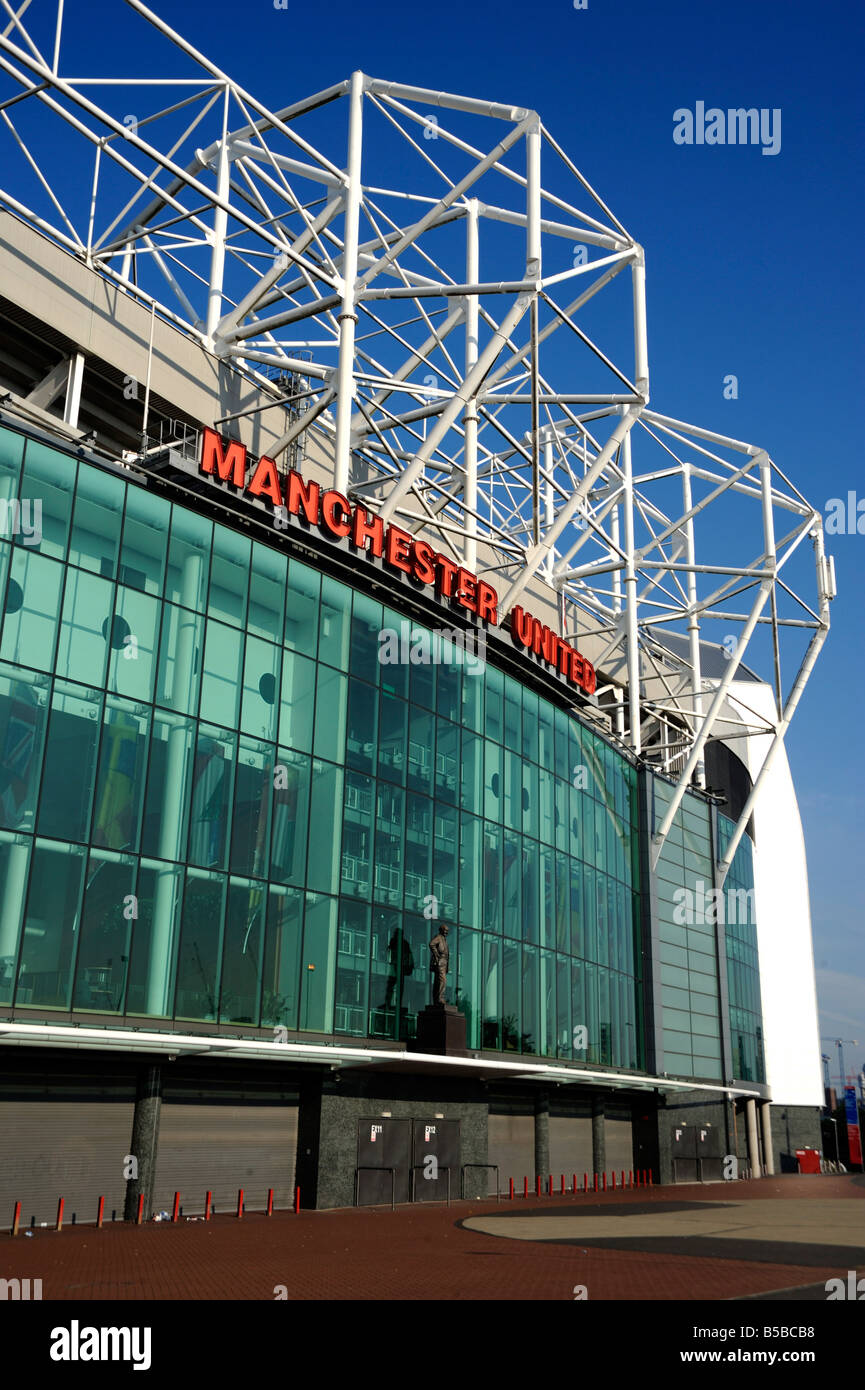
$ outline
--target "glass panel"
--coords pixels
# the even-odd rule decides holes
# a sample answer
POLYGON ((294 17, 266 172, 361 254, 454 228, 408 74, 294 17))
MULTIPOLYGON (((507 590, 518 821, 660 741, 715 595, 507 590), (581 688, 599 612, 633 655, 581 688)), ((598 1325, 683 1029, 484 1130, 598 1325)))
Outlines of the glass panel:
POLYGON ((237 764, 231 820, 231 837, 230 868, 234 873, 261 878, 266 877, 268 870, 271 804, 274 800, 274 751, 273 746, 248 739, 241 739, 237 764))
POLYGON ((374 1037, 397 1038, 398 1016, 402 977, 414 968, 413 953, 403 951, 402 915, 396 912, 382 909, 373 909, 372 920, 371 962, 369 988, 369 1034, 374 1037))
POLYGON ((502 932, 502 892, 501 888, 502 864, 501 828, 489 822, 484 822, 484 854, 483 921, 484 931, 502 932))
POLYGON ((483 1000, 482 1045, 484 1049, 498 1050, 501 1045, 501 991, 502 987, 501 974, 501 943, 495 938, 484 935, 483 940, 483 1000))
POLYGON ((505 830, 503 838, 503 930, 505 935, 518 940, 522 938, 523 931, 522 914, 522 874, 521 837, 515 832, 505 830))
MULTIPOLYGON (((373 684, 378 683, 380 669, 379 660, 379 635, 383 625, 382 605, 362 594, 354 592, 351 628, 351 648, 350 665, 352 675, 361 677, 373 684)), ((394 692, 399 688, 401 694, 405 686, 399 686, 392 676, 387 683, 394 692)))
POLYGON ((376 900, 394 907, 401 907, 403 899, 403 820, 405 793, 401 789, 385 784, 379 784, 376 793, 376 837, 374 862, 374 895, 376 900))
POLYGON ((0 429, 0 499, 5 500, 16 496, 17 492, 25 441, 22 437, 4 429, 0 429))
POLYGON ((170 1015, 176 964, 177 935, 183 891, 182 871, 179 867, 162 863, 155 864, 142 861, 138 882, 138 918, 134 921, 127 1012, 162 1017, 170 1015))
POLYGON ((262 975, 262 956, 266 910, 266 891, 264 885, 232 880, 229 884, 221 977, 222 981, 219 1006, 220 1021, 256 1025, 259 1017, 259 999, 262 975))
POLYGON ((216 525, 213 536, 208 608, 208 616, 236 626, 243 626, 245 618, 251 548, 250 540, 225 527, 216 525))
POLYGON ((336 934, 337 900, 312 893, 307 895, 302 954, 300 1031, 332 1032, 334 1019, 334 983, 336 960, 336 934))
POLYGON ((457 798, 457 783, 459 768, 459 745, 460 732, 457 725, 439 717, 436 721, 437 737, 435 767, 435 796, 453 804, 457 798))
POLYGON ((527 689, 523 689, 522 725, 522 751, 525 758, 534 763, 538 762, 538 695, 527 689))
POLYGON ((16 1006, 35 1006, 68 1009, 70 1001, 75 952, 79 934, 81 899, 86 858, 85 851, 78 846, 50 844, 37 840, 33 854, 15 1000, 16 1006))
POLYGON ((258 543, 253 543, 248 616, 247 621, 247 632, 281 645, 285 597, 288 569, 286 556, 258 543))
POLYGON ((156 595, 161 595, 164 590, 164 577, 171 507, 167 500, 148 493, 139 487, 127 486, 127 493, 119 578, 124 585, 156 595))
POLYGON ((493 667, 488 667, 486 673, 485 688, 485 736, 501 744, 503 733, 503 675, 493 667))
POLYGON ((156 702, 184 714, 196 714, 198 709, 198 694, 201 677, 204 619, 191 611, 165 604, 163 610, 156 702))
MULTIPOLYGON (((402 658, 403 651, 410 650, 411 623, 392 610, 384 608, 381 621, 381 631, 394 635, 388 640, 397 644, 399 660, 382 661, 383 648, 379 645, 379 633, 375 633, 377 674, 366 677, 373 683, 379 682, 383 690, 407 700, 409 665, 402 658)), ((361 638, 361 649, 358 653, 359 661, 357 672, 354 671, 354 656, 352 669, 354 674, 363 674, 365 657, 361 654, 373 634, 361 638)), ((355 611, 366 612, 357 609, 358 601, 362 596, 355 593, 355 611)))
POLYGON ((538 1028, 539 1049, 543 1056, 556 1057, 556 982, 555 957, 551 952, 540 951, 540 986, 538 1028))
POLYGON ((453 923, 456 913, 457 812, 454 808, 435 804, 435 833, 433 869, 433 891, 438 918, 453 923))
MULTIPOLYGON (((438 668, 437 683, 436 710, 440 717, 453 721, 458 721, 460 717, 461 699, 461 680, 464 663, 471 658, 474 649, 473 645, 466 650, 465 645, 461 646, 447 638, 443 638, 441 644, 441 663, 438 668)), ((479 674, 468 675, 469 668, 477 672, 477 667, 473 662, 471 667, 466 667, 467 679, 479 680, 479 674)), ((460 638, 471 638, 472 634, 459 633, 460 638)))
POLYGON ((182 1018, 214 1020, 217 1015, 217 985, 220 968, 225 880, 223 876, 190 870, 187 875, 184 897, 181 936, 178 956, 175 1016, 182 1018))
POLYGON ((142 853, 164 859, 177 861, 184 857, 196 725, 191 720, 157 711, 154 716, 150 750, 142 841, 142 853))
POLYGON ((339 883, 340 857, 340 838, 337 828, 340 824, 343 799, 343 773, 341 769, 313 758, 309 824, 314 830, 310 836, 307 881, 308 888, 317 892, 337 891, 339 883))
POLYGON ((482 838, 482 822, 477 818, 464 813, 460 817, 459 921, 479 928, 482 924, 483 843, 482 838))
POLYGON ((562 957, 557 957, 555 966, 556 972, 556 1046, 554 1055, 564 1059, 571 1059, 573 1052, 574 1037, 571 1020, 571 962, 562 957))
MULTIPOLYGON (((398 1037, 405 1039, 416 1036, 417 1014, 428 1004, 430 996, 429 951, 429 942, 436 930, 436 923, 407 913, 403 919, 403 933, 401 958, 401 989, 398 1037)), ((452 999, 454 973, 448 977, 448 1001, 452 999)), ((451 955, 451 971, 456 972, 453 949, 451 955)))
MULTIPOLYGON (((23 504, 29 503, 31 526, 38 521, 41 505, 41 536, 39 548, 41 555, 59 559, 65 558, 69 536, 70 522, 76 471, 76 461, 44 445, 29 441, 26 448, 25 461, 20 490, 22 505, 21 520, 26 520, 27 512, 23 504)), ((34 537, 23 527, 15 539, 18 544, 32 544, 34 537)))
POLYGON ((535 842, 524 839, 522 854, 522 936, 527 942, 538 943, 539 933, 540 876, 538 847, 535 842))
POLYGON ((135 893, 135 859, 129 856, 113 855, 97 851, 90 854, 83 907, 73 1003, 73 1008, 104 1013, 122 1013, 130 951, 132 925, 138 913, 138 902, 135 893))
POLYGON ((261 1019, 262 1026, 281 1027, 295 1031, 298 1027, 300 956, 303 922, 303 895, 298 889, 270 887, 268 900, 267 931, 264 962, 261 1019))
POLYGON ((335 1033, 366 1036, 370 939, 370 908, 358 902, 340 901, 338 913, 338 941, 334 1028, 335 1033))
POLYGON ((319 637, 318 660, 347 673, 349 665, 350 616, 352 595, 351 589, 326 575, 322 580, 319 614, 319 637))
POLYGON ((406 751, 408 720, 408 708, 406 702, 382 690, 380 698, 380 723, 378 747, 378 776, 404 785, 406 777, 406 751))
POLYGON ((405 902, 407 910, 422 912, 427 897, 432 891, 432 875, 431 854, 433 834, 433 804, 427 797, 410 794, 406 802, 405 863, 405 902))
POLYGON ((464 726, 478 734, 483 734, 485 673, 480 671, 476 666, 466 669, 466 678, 462 681, 461 702, 461 721, 464 726))
POLYGON ((0 928, 0 1004, 7 1005, 11 1003, 15 980, 15 972, 27 885, 32 837, 0 832, 0 928))
MULTIPOLYGON (((319 665, 317 673, 315 708, 315 730, 314 751, 317 756, 339 763, 346 761, 346 727, 348 715, 348 681, 345 675, 329 667, 319 665)), ((362 742, 355 756, 349 753, 348 761, 353 765, 363 767, 367 772, 371 770, 372 754, 364 754, 362 742)), ((353 717, 358 718, 359 712, 355 708, 353 717)), ((350 734, 348 748, 353 749, 350 734)))
POLYGON ((123 507, 126 489, 124 483, 108 474, 82 464, 79 469, 69 550, 69 562, 109 578, 115 577, 123 507))
POLYGON ((320 576, 314 571, 292 559, 289 565, 288 586, 286 593, 285 644, 291 650, 303 653, 314 659, 316 655, 320 593, 320 576))
POLYGON ((132 851, 137 849, 149 748, 150 710, 141 713, 135 704, 108 696, 105 708, 93 819, 92 844, 115 850, 132 851))
POLYGON ((47 719, 48 677, 27 674, 12 667, 0 667, 0 825, 13 829, 32 831, 35 813, 47 719))
POLYGON ((0 655, 4 659, 46 671, 53 671, 55 647, 63 587, 63 567, 32 552, 18 549, 14 552, 4 606, 3 634, 0 655))
POLYGON ((354 772, 348 772, 346 776, 341 865, 341 886, 344 894, 369 900, 371 895, 373 871, 373 779, 354 772))
POLYGON ((102 702, 101 697, 80 687, 67 687, 56 681, 52 703, 38 816, 37 829, 40 834, 65 840, 86 841, 94 786, 102 702))
POLYGON ((512 750, 516 757, 522 752, 522 708, 521 689, 517 682, 507 675, 504 679, 504 744, 506 748, 512 750))
POLYGON ((226 868, 236 746, 236 736, 221 729, 200 724, 198 728, 191 794, 188 861, 205 868, 220 869, 226 868))
POLYGON ((555 764, 554 755, 553 708, 546 700, 539 700, 538 719, 539 743, 539 765, 550 772, 554 771, 555 764))
POLYGON ((301 655, 285 651, 283 658, 280 706, 279 743, 301 752, 310 752, 312 748, 313 713, 314 707, 315 663, 301 655))
POLYGON ((522 985, 520 967, 520 946, 504 941, 502 948, 502 1029, 501 1046, 503 1050, 525 1051, 521 1044, 521 1003, 522 985))
POLYGON ((348 727, 346 750, 348 763, 359 770, 372 773, 377 760, 377 711, 378 693, 364 682, 350 680, 348 727))
POLYGON ((482 938, 480 933, 460 928, 458 941, 456 994, 455 1003, 466 1018, 466 1038, 468 1047, 474 1049, 481 1047, 482 1025, 482 938))
POLYGON ((233 729, 237 725, 244 640, 243 633, 208 618, 201 695, 200 717, 233 729))
POLYGON ((489 820, 501 821, 503 812, 503 789, 502 766, 503 753, 499 745, 487 740, 485 744, 485 778, 484 815, 489 820))
POLYGON ((409 712, 408 785, 413 790, 430 793, 432 788, 433 740, 433 716, 425 711, 410 707, 409 712))
POLYGON ((279 691, 281 660, 280 648, 274 644, 252 636, 247 636, 244 666, 244 681, 241 712, 241 727, 244 732, 272 742, 276 742, 279 707, 279 691))
POLYGON ((203 612, 206 599, 213 523, 180 506, 173 506, 169 554, 164 596, 168 601, 203 612))
POLYGON ((303 886, 307 845, 310 769, 308 756, 281 747, 278 751, 278 761, 274 769, 274 785, 272 839, 270 878, 275 881, 303 886))
MULTIPOLYGON (((410 687, 410 703, 415 706, 419 705, 429 709, 435 709, 435 687, 436 667, 429 662, 425 664, 411 664, 409 673, 410 687)), ((413 625, 409 635, 411 647, 418 643, 419 636, 423 634, 423 647, 432 654, 432 636, 429 629, 413 625)))
POLYGON ((160 605, 156 600, 133 589, 118 586, 116 591, 112 636, 109 646, 109 664, 108 687, 110 691, 140 700, 151 701, 156 670, 156 657, 160 616, 160 605))
POLYGON ((121 627, 114 630, 112 619, 114 593, 112 584, 86 572, 67 569, 65 594, 56 665, 57 674, 96 686, 103 686, 110 643, 116 649, 122 649, 121 627))

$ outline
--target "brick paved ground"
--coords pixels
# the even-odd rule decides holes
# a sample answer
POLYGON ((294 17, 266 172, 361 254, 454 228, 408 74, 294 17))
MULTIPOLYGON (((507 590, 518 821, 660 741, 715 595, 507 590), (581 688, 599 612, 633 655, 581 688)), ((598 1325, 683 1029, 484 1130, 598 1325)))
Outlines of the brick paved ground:
POLYGON ((795 1247, 783 1241, 788 1203, 840 1200, 850 1204, 850 1227, 861 1229, 865 1246, 865 1181, 861 1177, 788 1177, 755 1182, 627 1191, 595 1196, 472 1202, 382 1210, 257 1214, 172 1225, 76 1227, 57 1232, 38 1229, 32 1237, 0 1235, 0 1277, 42 1278, 44 1300, 273 1300, 277 1286, 285 1286, 289 1299, 573 1300, 574 1285, 586 1285, 592 1300, 672 1300, 729 1299, 823 1283, 854 1266, 865 1274, 865 1251, 836 1249, 821 1243, 821 1232, 795 1247), (610 1242, 511 1240, 465 1228, 462 1221, 475 1217, 546 1213, 547 1219, 585 1213, 633 1215, 636 1230, 641 1215, 693 1203, 743 1203, 743 1229, 747 1228, 747 1205, 758 1198, 762 1223, 770 1202, 780 1202, 773 1242, 732 1242, 728 1250, 677 1240, 636 1239, 646 1248, 620 1248, 610 1242))

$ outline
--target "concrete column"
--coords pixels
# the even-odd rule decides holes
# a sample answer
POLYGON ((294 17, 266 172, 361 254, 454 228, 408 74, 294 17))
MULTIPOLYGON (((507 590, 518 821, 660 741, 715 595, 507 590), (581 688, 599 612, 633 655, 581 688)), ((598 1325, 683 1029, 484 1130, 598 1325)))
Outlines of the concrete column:
POLYGON ((746 1100, 746 1115, 748 1156, 752 1177, 759 1178, 761 1175, 760 1153, 757 1124, 756 1103, 754 1099, 750 1098, 746 1100))
POLYGON ((549 1125, 549 1093, 545 1090, 539 1090, 535 1096, 535 1120, 534 1131, 535 1175, 540 1176, 545 1183, 550 1172, 549 1125))
POLYGON ((146 1065, 139 1071, 130 1152, 137 1161, 137 1177, 127 1179, 124 1215, 125 1220, 136 1220, 139 1196, 144 1195, 144 1220, 148 1219, 152 1213, 153 1193, 156 1167, 162 1095, 161 1065, 146 1065))
POLYGON ((605 1148, 605 1112, 603 1096, 593 1096, 592 1101, 592 1135, 593 1157, 593 1171, 602 1174, 605 1170, 606 1159, 605 1148))
POLYGON ((771 1127, 771 1103, 767 1101, 761 1103, 761 1120, 764 1158, 767 1177, 775 1174, 773 1145, 771 1127))

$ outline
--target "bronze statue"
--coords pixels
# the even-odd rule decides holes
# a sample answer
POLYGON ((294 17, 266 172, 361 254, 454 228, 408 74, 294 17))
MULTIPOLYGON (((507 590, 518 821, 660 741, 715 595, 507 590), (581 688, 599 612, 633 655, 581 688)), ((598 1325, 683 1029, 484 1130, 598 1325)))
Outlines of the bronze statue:
POLYGON ((444 1006, 448 971, 449 967, 449 950, 447 942, 448 926, 442 923, 437 934, 430 942, 430 969, 432 973, 432 1004, 444 1006))

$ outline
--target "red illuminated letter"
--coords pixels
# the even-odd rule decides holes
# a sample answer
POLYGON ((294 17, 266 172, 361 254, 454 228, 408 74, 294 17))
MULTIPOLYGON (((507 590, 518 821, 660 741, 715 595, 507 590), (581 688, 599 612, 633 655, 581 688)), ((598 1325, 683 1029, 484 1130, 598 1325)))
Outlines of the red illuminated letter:
POLYGON ((247 452, 246 446, 237 441, 229 441, 227 453, 224 451, 221 437, 213 430, 206 428, 203 434, 200 468, 203 473, 210 474, 216 471, 222 481, 231 481, 234 486, 243 489, 245 477, 247 452))

